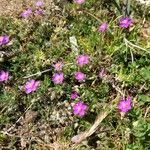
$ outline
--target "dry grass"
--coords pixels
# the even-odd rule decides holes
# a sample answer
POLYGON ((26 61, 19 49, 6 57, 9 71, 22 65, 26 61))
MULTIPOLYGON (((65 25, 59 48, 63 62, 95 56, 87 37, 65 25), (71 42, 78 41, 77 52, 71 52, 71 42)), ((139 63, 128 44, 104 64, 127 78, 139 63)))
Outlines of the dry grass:
POLYGON ((11 16, 16 14, 22 10, 23 6, 23 1, 19 0, 0 0, 1 5, 0 6, 0 15, 7 15, 11 16))

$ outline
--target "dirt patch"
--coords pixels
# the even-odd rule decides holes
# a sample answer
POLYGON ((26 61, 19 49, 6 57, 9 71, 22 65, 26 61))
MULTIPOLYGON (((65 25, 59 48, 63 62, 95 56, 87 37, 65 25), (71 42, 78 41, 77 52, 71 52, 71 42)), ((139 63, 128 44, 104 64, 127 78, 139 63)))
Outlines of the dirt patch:
POLYGON ((9 15, 10 16, 16 14, 20 11, 22 10, 23 6, 23 1, 17 0, 1 0, 0 9, 0 14, 1 16, 5 15, 9 15))
MULTIPOLYGON (((24 10, 27 8, 32 7, 32 8, 35 7, 35 2, 38 0, 0 0, 0 16, 12 16, 14 17, 19 15, 17 14, 19 14, 24 10)), ((52 8, 56 7, 54 3, 54 0, 42 0, 43 4, 44 2, 44 7, 47 7, 52 8)))

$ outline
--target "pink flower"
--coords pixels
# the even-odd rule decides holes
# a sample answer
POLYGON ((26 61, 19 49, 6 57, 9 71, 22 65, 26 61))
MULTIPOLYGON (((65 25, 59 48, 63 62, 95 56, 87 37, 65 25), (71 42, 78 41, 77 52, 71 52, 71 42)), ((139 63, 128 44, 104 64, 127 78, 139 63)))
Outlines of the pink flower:
POLYGON ((39 9, 35 11, 35 14, 38 15, 43 15, 44 13, 42 9, 39 9))
POLYGON ((31 17, 32 11, 32 9, 28 8, 30 9, 25 10, 21 15, 21 17, 27 19, 30 15, 31 17))
POLYGON ((0 82, 7 82, 9 78, 9 73, 2 70, 0 72, 0 82))
POLYGON ((80 101, 78 102, 77 103, 73 105, 73 111, 74 115, 80 116, 81 117, 85 116, 87 109, 88 108, 87 105, 80 101))
POLYGON ((87 55, 79 55, 78 57, 77 55, 76 62, 77 64, 82 67, 83 66, 89 63, 89 56, 87 55))
POLYGON ((79 82, 83 81, 86 77, 86 75, 84 73, 80 72, 75 72, 75 79, 79 81, 79 82))
POLYGON ((35 5, 38 7, 41 7, 43 4, 43 2, 41 1, 37 1, 35 5))
POLYGON ((107 30, 108 26, 106 23, 102 23, 99 27, 99 32, 105 32, 107 30))
POLYGON ((132 20, 128 17, 124 18, 121 18, 120 21, 120 27, 123 28, 129 28, 131 26, 132 22, 132 20))
POLYGON ((9 36, 0 36, 0 46, 3 45, 7 45, 5 44, 9 43, 10 39, 9 41, 9 36))
POLYGON ((79 97, 78 93, 75 91, 74 90, 71 94, 71 99, 75 100, 76 99, 79 97))
POLYGON ((52 80, 54 83, 55 84, 62 84, 64 79, 64 74, 62 73, 55 73, 52 78, 52 80))
POLYGON ((84 0, 74 0, 75 3, 80 4, 82 4, 86 1, 84 0))
POLYGON ((58 62, 54 65, 55 71, 61 71, 63 66, 63 63, 62 62, 58 62))
POLYGON ((122 99, 119 103, 118 105, 118 109, 123 113, 125 113, 129 111, 130 109, 131 111, 131 98, 129 95, 126 100, 122 99))
POLYGON ((26 83, 24 88, 25 88, 26 95, 27 94, 31 93, 35 91, 36 91, 39 85, 39 81, 36 81, 32 79, 33 80, 31 80, 26 83))

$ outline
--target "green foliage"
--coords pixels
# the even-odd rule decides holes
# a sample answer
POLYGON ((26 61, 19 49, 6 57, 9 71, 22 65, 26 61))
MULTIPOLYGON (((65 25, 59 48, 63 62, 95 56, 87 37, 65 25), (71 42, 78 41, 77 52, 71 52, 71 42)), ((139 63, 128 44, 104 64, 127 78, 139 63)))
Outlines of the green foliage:
MULTIPOLYGON (((33 135, 38 136, 42 138, 40 131, 43 130, 47 137, 53 136, 48 133, 49 129, 53 131, 55 135, 60 135, 54 132, 60 127, 61 133, 61 138, 69 141, 71 137, 90 128, 98 115, 102 110, 106 111, 111 108, 111 112, 94 134, 88 138, 86 142, 81 144, 81 149, 94 149, 115 150, 148 150, 149 146, 150 133, 149 116, 149 107, 150 97, 149 93, 150 85, 150 55, 145 51, 129 45, 123 40, 126 38, 136 45, 144 45, 145 50, 149 50, 149 41, 146 45, 141 35, 142 26, 134 24, 129 30, 120 29, 119 24, 120 15, 126 15, 131 13, 133 19, 137 20, 140 25, 143 19, 148 22, 147 18, 143 17, 147 14, 136 15, 137 9, 132 2, 127 4, 126 11, 122 13, 123 1, 102 1, 91 0, 80 6, 68 2, 63 10, 61 10, 59 15, 53 14, 49 15, 50 12, 39 18, 35 16, 27 20, 14 17, 0 17, 0 35, 9 35, 11 40, 10 44, 0 48, 0 50, 10 53, 13 52, 12 56, 4 59, 0 64, 0 69, 9 71, 10 75, 9 81, 0 85, 0 131, 6 129, 14 125, 14 134, 21 135, 17 132, 23 132, 20 128, 27 130, 27 128, 32 128, 33 135), (120 95, 121 92, 132 97, 132 110, 122 118, 117 108, 118 102, 123 95, 120 95), (52 77, 55 72, 53 65, 59 61, 63 61, 64 65, 62 70, 65 76, 65 82, 61 85, 55 85, 52 81, 52 77), (86 116, 82 118, 77 117, 72 115, 72 104, 78 101, 79 99, 88 105, 88 111, 86 116), (30 79, 34 79, 40 81, 40 86, 36 92, 28 95, 24 93, 24 85, 30 79), (90 55, 90 63, 86 66, 82 68, 76 65, 76 58, 77 54, 85 54, 90 55), (81 71, 86 74, 86 78, 85 82, 79 83, 74 79, 74 71, 81 71), (26 124, 26 114, 29 110, 37 112, 37 118, 26 124), (77 53, 71 49, 71 44, 69 38, 74 35, 77 40, 78 48, 77 53), (107 22, 109 27, 107 31, 103 33, 98 32, 98 27, 103 22, 107 22), (70 93, 75 90, 79 93, 80 98, 76 100, 70 100, 70 93), (99 72, 103 67, 107 72, 105 76, 100 79, 99 72), (16 122, 21 116, 20 122, 16 122), (50 69, 46 72, 41 72, 48 69, 50 69)), ((7 136, 0 132, 0 145, 7 140, 7 136)), ((16 139, 11 137, 12 141, 7 143, 15 145, 16 139)), ((44 143, 46 138, 41 140, 44 143)))

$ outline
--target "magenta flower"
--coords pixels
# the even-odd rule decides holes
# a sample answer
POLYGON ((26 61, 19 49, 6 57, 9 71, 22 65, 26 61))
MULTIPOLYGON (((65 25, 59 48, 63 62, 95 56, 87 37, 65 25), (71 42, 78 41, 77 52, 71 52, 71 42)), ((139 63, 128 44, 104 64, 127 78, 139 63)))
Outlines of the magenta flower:
POLYGON ((88 108, 87 105, 80 101, 78 102, 77 103, 73 105, 73 111, 74 115, 80 116, 81 117, 85 116, 87 109, 88 108))
POLYGON ((84 0, 75 0, 73 1, 77 4, 82 4, 86 1, 84 0))
POLYGON ((38 1, 34 4, 38 7, 40 7, 44 4, 43 3, 42 1, 38 1))
POLYGON ((83 66, 89 63, 89 59, 90 59, 88 55, 79 55, 78 57, 77 55, 76 62, 77 64, 82 67, 83 66))
POLYGON ((71 94, 71 99, 75 100, 76 99, 79 97, 78 93, 75 91, 74 90, 71 94))
POLYGON ((99 27, 99 32, 105 32, 107 30, 108 26, 106 23, 102 23, 99 27))
POLYGON ((7 82, 9 78, 9 73, 2 70, 0 72, 0 82, 7 82))
POLYGON ((129 95, 126 100, 124 99, 121 100, 118 105, 118 110, 119 108, 120 112, 125 113, 129 111, 130 109, 131 111, 131 98, 129 95))
POLYGON ((9 41, 9 36, 0 36, 0 46, 3 45, 4 45, 8 44, 10 40, 9 41))
POLYGON ((79 81, 79 82, 83 81, 86 77, 86 75, 84 73, 80 72, 75 72, 75 79, 79 81))
POLYGON ((64 79, 64 74, 62 73, 55 73, 52 78, 52 80, 54 83, 55 84, 62 84, 64 79))
POLYGON ((39 9, 35 11, 35 14, 38 15, 43 15, 44 13, 42 9, 39 9))
POLYGON ((32 9, 28 8, 28 9, 24 11, 21 15, 22 18, 26 19, 31 16, 32 12, 32 9))
POLYGON ((25 85, 24 90, 25 88, 25 93, 28 94, 33 92, 36 91, 39 85, 39 81, 36 81, 32 79, 33 80, 28 81, 25 85))
POLYGON ((121 18, 120 21, 120 27, 123 28, 127 28, 131 26, 132 22, 132 20, 128 17, 124 17, 126 18, 121 18))
POLYGON ((56 62, 58 63, 54 64, 54 67, 55 71, 61 71, 63 66, 63 63, 61 62, 56 62))

